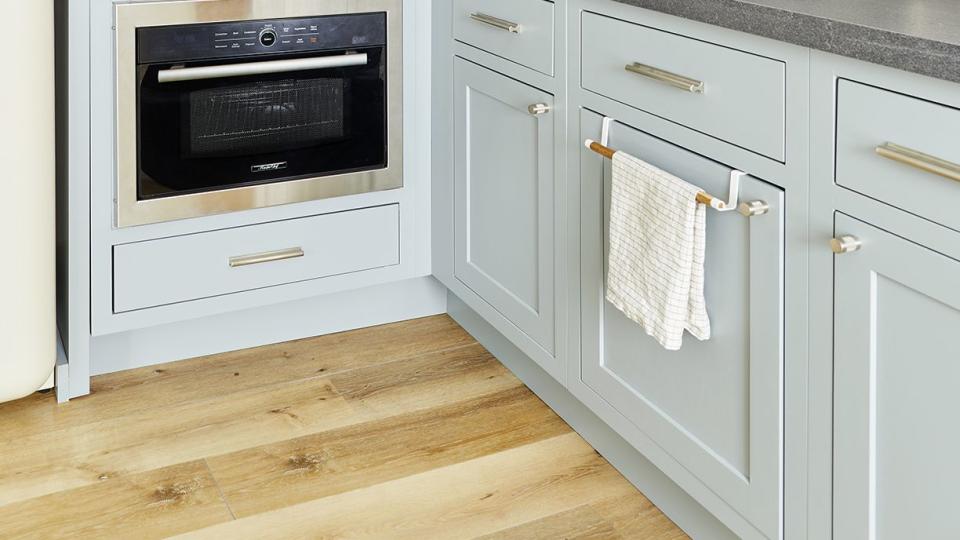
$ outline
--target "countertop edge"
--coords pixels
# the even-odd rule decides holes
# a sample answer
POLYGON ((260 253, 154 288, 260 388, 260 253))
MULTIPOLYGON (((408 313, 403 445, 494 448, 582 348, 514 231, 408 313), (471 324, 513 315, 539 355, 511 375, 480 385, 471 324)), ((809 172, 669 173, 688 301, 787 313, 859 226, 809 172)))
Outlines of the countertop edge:
POLYGON ((674 0, 613 0, 620 3, 772 39, 953 82, 960 82, 960 45, 909 35, 848 22, 835 20, 737 0, 706 0, 678 2, 674 0))

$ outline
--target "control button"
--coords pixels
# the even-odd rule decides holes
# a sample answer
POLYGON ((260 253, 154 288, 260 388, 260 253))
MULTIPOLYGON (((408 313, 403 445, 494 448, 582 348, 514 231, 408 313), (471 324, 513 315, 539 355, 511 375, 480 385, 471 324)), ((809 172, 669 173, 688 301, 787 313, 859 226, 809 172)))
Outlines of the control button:
POLYGON ((265 29, 260 33, 259 38, 260 43, 265 47, 271 47, 276 44, 277 38, 277 34, 275 30, 271 29, 265 29))

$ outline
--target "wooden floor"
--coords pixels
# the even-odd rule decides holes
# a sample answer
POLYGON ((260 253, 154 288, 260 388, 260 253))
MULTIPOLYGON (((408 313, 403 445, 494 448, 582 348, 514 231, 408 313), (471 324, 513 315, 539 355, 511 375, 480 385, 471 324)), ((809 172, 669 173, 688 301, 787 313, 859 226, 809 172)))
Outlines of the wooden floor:
POLYGON ((97 377, 92 395, 58 407, 51 393, 0 406, 0 538, 154 538, 183 534, 203 538, 490 538, 602 538, 659 539, 686 538, 683 533, 470 336, 446 315, 97 377))

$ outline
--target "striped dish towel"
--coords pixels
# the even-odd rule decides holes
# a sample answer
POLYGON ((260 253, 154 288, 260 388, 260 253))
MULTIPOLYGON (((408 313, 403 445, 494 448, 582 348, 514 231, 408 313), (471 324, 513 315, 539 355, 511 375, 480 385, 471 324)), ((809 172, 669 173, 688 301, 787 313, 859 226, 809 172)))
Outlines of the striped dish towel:
POLYGON ((701 189, 624 152, 614 154, 609 232, 609 253, 606 297, 609 302, 638 324, 667 350, 680 350, 685 329, 700 340, 709 340, 711 331, 704 295, 704 268, 706 245, 706 207, 695 200, 701 189))

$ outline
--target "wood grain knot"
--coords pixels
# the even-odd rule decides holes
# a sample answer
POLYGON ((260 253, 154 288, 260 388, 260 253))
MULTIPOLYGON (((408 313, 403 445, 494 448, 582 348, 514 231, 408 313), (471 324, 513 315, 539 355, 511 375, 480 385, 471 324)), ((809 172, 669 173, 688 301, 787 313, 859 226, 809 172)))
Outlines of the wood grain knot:
POLYGON ((154 493, 154 506, 165 506, 185 503, 189 496, 200 489, 204 486, 200 479, 193 478, 191 481, 174 483, 170 485, 158 487, 154 493))
POLYGON ((317 472, 322 471, 325 464, 328 460, 325 455, 318 453, 311 453, 307 454, 298 454, 288 458, 287 467, 287 473, 294 473, 317 472))

